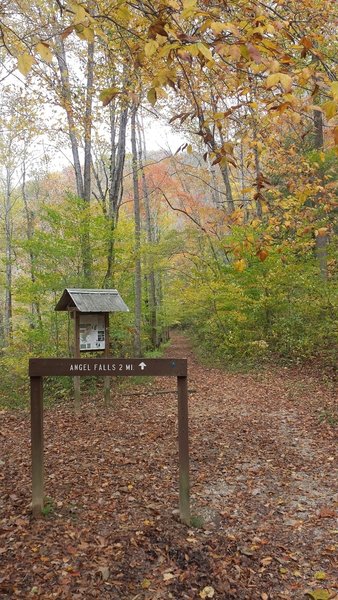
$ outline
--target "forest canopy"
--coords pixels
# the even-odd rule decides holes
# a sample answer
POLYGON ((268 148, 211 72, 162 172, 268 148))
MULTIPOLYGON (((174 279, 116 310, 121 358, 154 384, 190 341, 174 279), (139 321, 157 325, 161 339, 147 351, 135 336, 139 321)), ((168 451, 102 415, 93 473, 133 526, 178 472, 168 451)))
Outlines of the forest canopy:
POLYGON ((68 319, 53 309, 65 287, 117 288, 132 311, 127 315, 114 315, 111 322, 112 353, 126 357, 156 350, 167 337, 168 328, 177 325, 188 328, 204 354, 232 366, 261 365, 271 360, 296 361, 315 360, 328 367, 335 363, 337 343, 336 302, 337 294, 337 194, 338 94, 334 0, 242 0, 226 1, 170 0, 154 2, 3 1, 0 14, 1 93, 0 108, 0 267, 0 360, 6 374, 1 383, 5 397, 14 403, 20 402, 29 356, 62 356, 71 353, 68 319), (162 123, 169 125, 183 141, 174 152, 161 145, 162 123), (147 124, 158 123, 157 150, 149 150, 147 124))

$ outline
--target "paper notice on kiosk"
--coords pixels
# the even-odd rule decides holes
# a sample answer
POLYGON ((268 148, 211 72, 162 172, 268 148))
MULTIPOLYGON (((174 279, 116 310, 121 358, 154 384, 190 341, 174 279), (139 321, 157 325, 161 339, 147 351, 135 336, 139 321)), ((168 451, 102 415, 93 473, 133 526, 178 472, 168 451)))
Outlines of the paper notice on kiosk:
POLYGON ((84 314, 80 316, 80 351, 86 351, 105 350, 105 322, 104 315, 95 314, 89 315, 84 314))

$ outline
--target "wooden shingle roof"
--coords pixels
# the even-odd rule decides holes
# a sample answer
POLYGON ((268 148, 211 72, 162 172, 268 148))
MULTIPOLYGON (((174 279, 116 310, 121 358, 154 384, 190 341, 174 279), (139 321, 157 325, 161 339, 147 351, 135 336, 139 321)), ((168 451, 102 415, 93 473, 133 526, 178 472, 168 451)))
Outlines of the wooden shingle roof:
POLYGON ((56 311, 66 311, 70 308, 75 307, 80 313, 97 313, 122 312, 128 312, 129 309, 122 299, 120 295, 116 289, 74 289, 66 288, 63 293, 55 308, 56 311))

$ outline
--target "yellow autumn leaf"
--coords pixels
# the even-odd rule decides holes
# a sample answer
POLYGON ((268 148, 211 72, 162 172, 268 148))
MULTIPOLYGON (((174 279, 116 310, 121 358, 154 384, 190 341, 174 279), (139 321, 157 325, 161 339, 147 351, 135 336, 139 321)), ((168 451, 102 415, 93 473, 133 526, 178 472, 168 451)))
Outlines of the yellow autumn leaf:
POLYGON ((266 80, 266 86, 268 89, 278 84, 280 80, 280 73, 273 73, 269 75, 266 80))
POLYGON ((158 42, 155 40, 151 40, 145 44, 144 50, 146 57, 151 57, 157 50, 159 46, 158 42))
POLYGON ((103 106, 107 106, 119 92, 120 91, 119 89, 115 87, 110 87, 112 88, 107 88, 100 91, 99 98, 100 100, 103 104, 103 106))
POLYGON ((154 106, 157 100, 157 96, 156 89, 154 88, 150 88, 147 93, 147 98, 151 105, 154 106))
POLYGON ((75 24, 80 24, 84 22, 88 16, 88 14, 83 6, 78 4, 75 2, 70 2, 71 8, 74 13, 73 22, 75 24))
POLYGON ((36 50, 42 59, 47 62, 51 62, 53 57, 53 55, 50 49, 48 44, 44 42, 40 42, 35 46, 36 50))
POLYGON ((84 25, 76 25, 75 28, 76 33, 80 39, 90 42, 94 42, 94 31, 92 28, 83 26, 84 25))
POLYGON ((144 579, 141 584, 142 589, 148 589, 150 587, 151 583, 152 582, 148 579, 144 579))
POLYGON ((329 120, 335 116, 337 112, 338 106, 336 101, 332 100, 331 100, 324 103, 323 103, 321 107, 324 112, 327 119, 329 120))
POLYGON ((185 47, 185 50, 191 54, 193 56, 198 56, 198 49, 197 44, 190 44, 185 47))
POLYGON ((186 10, 190 10, 195 8, 197 4, 197 0, 183 0, 183 9, 186 10))
POLYGON ((34 57, 28 53, 24 53, 18 57, 18 61, 17 66, 18 69, 22 75, 26 76, 29 72, 36 61, 34 57))
POLYGON ((173 573, 168 572, 163 574, 163 580, 165 581, 169 581, 173 579, 174 579, 175 575, 174 577, 173 573))
POLYGON ((269 566, 273 560, 274 559, 270 556, 266 556, 268 557, 265 557, 260 561, 263 566, 269 566))
POLYGON ((206 586, 200 591, 199 595, 202 600, 209 599, 213 598, 215 594, 215 591, 213 587, 211 586, 206 586))
POLYGON ((119 19, 124 23, 128 23, 129 22, 131 18, 131 14, 129 11, 127 6, 122 5, 116 10, 116 14, 119 19))
POLYGON ((290 92, 292 87, 292 80, 291 76, 283 73, 280 73, 280 82, 285 92, 290 92))
POLYGON ((313 600, 329 600, 330 596, 330 594, 328 590, 324 589, 318 589, 316 590, 309 590, 305 592, 305 596, 310 598, 313 600))
POLYGON ((243 259, 239 259, 241 260, 237 260, 233 263, 234 265, 235 270, 239 272, 243 272, 245 270, 246 266, 246 261, 243 259))
POLYGON ((270 73, 275 73, 279 72, 280 67, 280 63, 276 60, 272 60, 270 64, 269 62, 269 67, 270 73))
POLYGON ((338 100, 338 81, 335 81, 331 83, 331 89, 333 97, 336 100, 338 100))
POLYGON ((226 24, 221 22, 216 22, 214 21, 210 23, 210 27, 215 34, 217 35, 219 34, 223 31, 227 29, 227 25, 226 24))
POLYGON ((321 580, 325 580, 326 578, 327 577, 325 572, 321 571, 317 571, 314 575, 314 577, 315 579, 320 581, 321 580))
POLYGON ((197 45, 199 52, 208 60, 213 60, 212 54, 209 48, 202 43, 200 41, 197 45))

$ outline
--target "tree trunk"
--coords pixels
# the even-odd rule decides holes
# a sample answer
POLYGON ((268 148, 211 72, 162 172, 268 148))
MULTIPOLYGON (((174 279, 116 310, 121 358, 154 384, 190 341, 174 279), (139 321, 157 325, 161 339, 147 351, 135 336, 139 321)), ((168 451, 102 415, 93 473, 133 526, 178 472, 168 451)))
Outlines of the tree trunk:
POLYGON ((207 157, 207 168, 211 178, 211 201, 213 205, 217 208, 221 208, 222 207, 222 203, 219 190, 217 186, 217 181, 215 169, 213 165, 211 165, 209 157, 207 157))
POLYGON ((5 345, 5 341, 4 322, 4 318, 2 302, 0 302, 0 351, 2 350, 5 345))
POLYGON ((240 173, 241 193, 243 206, 244 216, 244 223, 247 223, 249 220, 249 200, 247 195, 244 191, 246 187, 246 176, 245 172, 244 153, 244 145, 241 140, 240 151, 240 173))
POLYGON ((5 303, 4 326, 4 333, 5 343, 8 345, 12 339, 12 231, 11 208, 11 175, 9 167, 6 167, 6 179, 5 202, 5 254, 6 258, 5 269, 5 303))
POLYGON ((141 356, 141 314, 142 308, 141 304, 142 300, 142 285, 141 262, 140 254, 141 248, 141 228, 140 205, 138 182, 138 165, 137 154, 136 131, 136 122, 137 106, 133 104, 131 115, 131 135, 132 157, 133 188, 134 198, 135 237, 134 245, 135 257, 135 324, 134 351, 136 356, 141 356))
MULTIPOLYGON (((21 191, 22 189, 22 195, 26 217, 26 234, 28 242, 32 241, 34 233, 34 214, 29 205, 26 190, 26 155, 23 163, 22 182, 21 191)), ((40 308, 40 304, 36 299, 32 299, 31 307, 32 317, 32 327, 35 327, 36 323, 37 322, 41 328, 42 326, 42 321, 40 308)), ((33 250, 29 244, 30 277, 33 284, 36 282, 35 265, 35 256, 33 250)))
POLYGON ((83 215, 82 252, 83 267, 84 277, 86 285, 91 284, 92 278, 92 256, 90 238, 90 217, 89 210, 91 199, 91 164, 92 128, 92 110, 94 87, 93 89, 94 69, 94 42, 88 42, 87 67, 86 95, 85 106, 84 131, 84 159, 83 182, 83 198, 85 202, 85 209, 83 215))
POLYGON ((316 110, 315 109, 313 113, 314 121, 314 147, 318 150, 322 149, 324 145, 323 122, 323 115, 321 111, 316 110))
MULTIPOLYGON (((318 260, 320 273, 321 277, 324 282, 327 282, 328 276, 328 268, 327 264, 328 260, 327 258, 328 234, 324 233, 323 235, 316 235, 316 252, 318 260)), ((323 116, 321 111, 314 110, 314 145, 315 149, 319 151, 323 149, 324 142, 323 125, 323 116)))
POLYGON ((119 122, 119 127, 118 142, 116 143, 115 111, 111 112, 110 122, 111 132, 111 145, 110 168, 109 203, 107 216, 109 224, 109 235, 107 251, 107 268, 104 280, 104 287, 110 287, 113 281, 114 261, 114 236, 118 218, 118 214, 123 192, 123 173, 125 160, 126 146, 126 135, 128 119, 128 106, 121 111, 119 122))
POLYGON ((64 110, 65 108, 68 125, 68 133, 71 145, 73 160, 73 166, 75 175, 77 194, 79 198, 84 198, 84 188, 78 143, 76 135, 76 125, 73 112, 71 91, 71 87, 69 79, 69 74, 67 65, 65 48, 62 38, 59 38, 57 45, 57 49, 56 56, 59 68, 61 83, 61 94, 64 110))
MULTIPOLYGON (((151 253, 148 260, 149 272, 147 276, 148 286, 148 295, 147 293, 149 312, 150 334, 151 343, 153 348, 158 347, 157 324, 157 312, 156 289, 156 284, 153 257, 151 253)), ((138 130, 139 132, 139 163, 142 179, 143 200, 145 209, 145 220, 147 240, 150 247, 154 242, 153 225, 151 215, 149 195, 143 162, 143 154, 145 154, 145 150, 142 150, 142 143, 141 128, 139 124, 138 130)))
POLYGON ((94 47, 93 43, 88 43, 87 71, 86 93, 84 125, 84 145, 85 149, 84 166, 84 172, 82 173, 78 141, 76 134, 76 123, 73 109, 71 87, 64 43, 60 36, 57 43, 57 49, 56 56, 59 68, 61 83, 61 95, 63 107, 65 109, 68 123, 68 133, 71 145, 73 160, 73 165, 76 183, 77 196, 84 201, 82 228, 80 239, 84 282, 86 285, 90 285, 92 278, 92 260, 90 238, 90 225, 89 208, 91 193, 91 178, 90 174, 91 164, 91 141, 92 119, 93 80, 94 58, 94 47))
POLYGON ((316 238, 316 252, 318 260, 320 273, 321 277, 324 282, 327 282, 328 276, 327 254, 328 238, 328 234, 318 235, 316 238))
POLYGON ((230 215, 235 209, 232 191, 229 174, 229 169, 227 164, 226 164, 219 168, 220 169, 225 186, 226 197, 227 207, 227 211, 230 215))
MULTIPOLYGON (((255 166, 256 182, 256 190, 257 188, 255 203, 256 201, 256 214, 259 219, 262 219, 263 214, 261 201, 260 199, 261 181, 261 177, 260 158, 258 149, 257 144, 258 139, 257 134, 257 125, 254 119, 253 130, 253 139, 255 143, 253 151, 254 153, 255 166)), ((254 118, 255 120, 255 115, 254 118)))
MULTIPOLYGON (((231 185, 230 180, 230 175, 229 168, 227 162, 223 165, 219 164, 219 166, 225 187, 226 203, 226 213, 230 214, 234 212, 235 208, 231 185)), ((214 139, 211 144, 213 151, 217 150, 217 145, 214 139)), ((220 131, 220 141, 223 146, 224 141, 225 141, 223 136, 220 131)))

